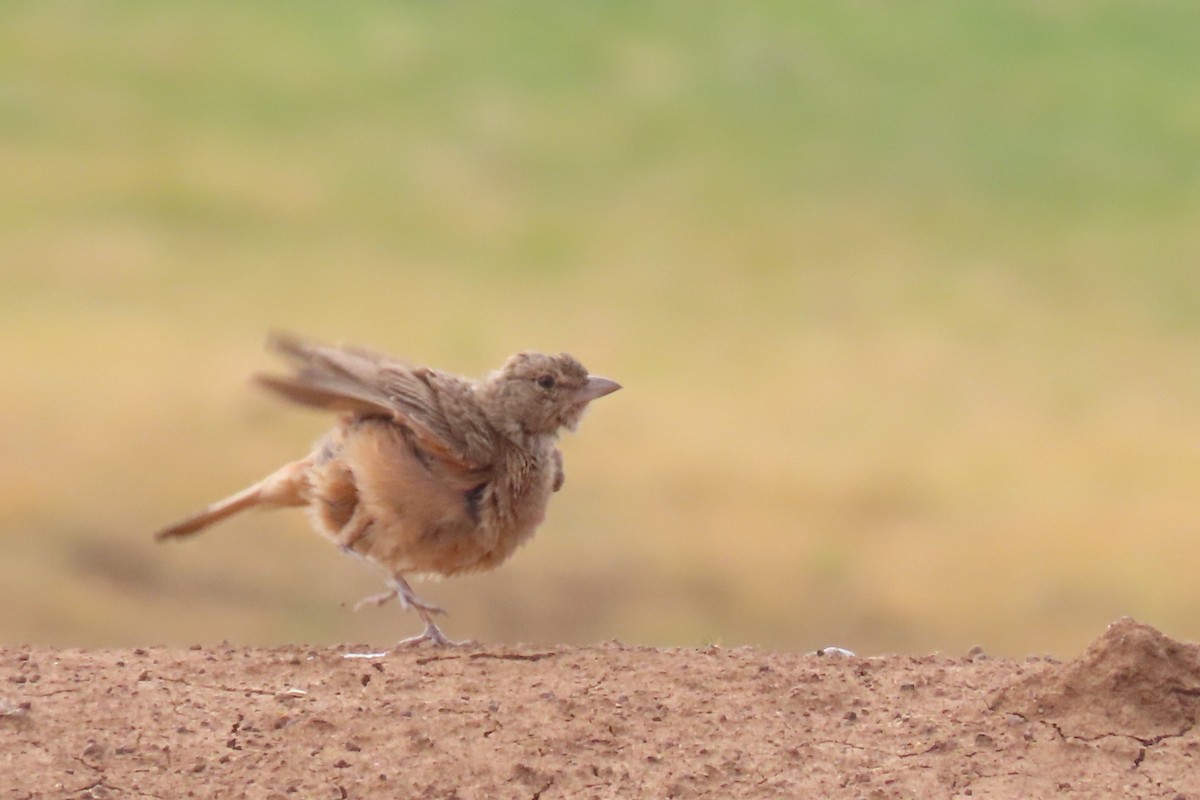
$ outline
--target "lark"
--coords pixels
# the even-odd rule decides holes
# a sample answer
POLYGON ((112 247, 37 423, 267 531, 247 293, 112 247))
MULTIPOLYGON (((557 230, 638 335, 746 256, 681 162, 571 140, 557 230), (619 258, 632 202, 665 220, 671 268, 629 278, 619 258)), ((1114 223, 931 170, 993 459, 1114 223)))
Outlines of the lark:
POLYGON ((284 334, 270 339, 271 347, 291 363, 291 373, 255 375, 257 383, 291 402, 340 414, 336 424, 305 457, 287 464, 256 483, 154 534, 159 541, 191 536, 232 515, 250 508, 305 507, 315 530, 343 550, 361 557, 386 571, 388 591, 361 601, 382 604, 394 598, 422 619, 425 631, 398 644, 452 644, 433 619, 444 610, 417 597, 408 580, 415 577, 450 576, 495 569, 532 537, 543 520, 550 497, 564 485, 563 460, 556 443, 562 430, 575 430, 591 402, 622 388, 610 379, 592 375, 571 355, 520 352, 480 381, 438 370, 409 364, 365 348, 325 346, 284 334))

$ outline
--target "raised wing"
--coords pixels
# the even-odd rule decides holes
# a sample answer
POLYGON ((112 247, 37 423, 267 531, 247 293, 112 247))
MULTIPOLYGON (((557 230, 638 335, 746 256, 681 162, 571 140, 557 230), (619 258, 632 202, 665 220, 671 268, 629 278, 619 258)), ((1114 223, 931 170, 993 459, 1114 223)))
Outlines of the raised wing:
POLYGON ((481 471, 493 464, 496 445, 495 435, 475 398, 470 382, 460 377, 421 367, 413 367, 376 352, 356 347, 334 347, 310 343, 286 334, 275 334, 270 339, 271 347, 293 362, 297 370, 291 376, 255 375, 256 382, 289 400, 312 407, 369 416, 386 416, 409 428, 430 455, 464 469, 481 471))

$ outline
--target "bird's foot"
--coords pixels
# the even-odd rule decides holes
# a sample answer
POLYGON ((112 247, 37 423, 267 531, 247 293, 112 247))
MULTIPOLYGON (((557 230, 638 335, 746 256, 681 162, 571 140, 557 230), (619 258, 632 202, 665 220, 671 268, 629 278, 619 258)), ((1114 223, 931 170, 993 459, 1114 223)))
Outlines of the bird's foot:
POLYGON ((357 612, 368 605, 382 606, 394 598, 399 598, 397 590, 388 590, 388 591, 372 595, 364 598, 357 602, 354 607, 354 611, 357 612))
POLYGON ((423 633, 416 636, 405 638, 396 644, 395 649, 402 649, 420 645, 427 641, 437 647, 453 647, 473 644, 471 640, 457 641, 448 638, 435 623, 429 620, 423 633))

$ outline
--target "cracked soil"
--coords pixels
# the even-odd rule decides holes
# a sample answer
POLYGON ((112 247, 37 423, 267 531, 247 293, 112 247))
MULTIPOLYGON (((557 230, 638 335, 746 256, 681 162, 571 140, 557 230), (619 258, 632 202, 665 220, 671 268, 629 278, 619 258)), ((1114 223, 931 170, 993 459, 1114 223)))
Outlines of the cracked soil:
POLYGON ((1122 618, 1073 661, 893 656, 870 658, 771 653, 748 649, 657 649, 609 644, 592 647, 415 650, 373 659, 347 659, 347 648, 64 650, 22 647, 0 649, 0 798, 397 798, 862 797, 867 798, 1042 797, 1200 798, 1200 646, 1174 642, 1150 627, 1122 618))

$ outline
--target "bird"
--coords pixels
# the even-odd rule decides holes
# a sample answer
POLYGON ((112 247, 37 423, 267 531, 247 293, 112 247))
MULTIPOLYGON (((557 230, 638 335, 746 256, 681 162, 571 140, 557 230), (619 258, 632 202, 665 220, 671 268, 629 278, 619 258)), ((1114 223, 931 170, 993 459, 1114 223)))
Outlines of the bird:
POLYGON ((562 453, 555 445, 562 430, 574 431, 592 401, 623 388, 615 381, 591 374, 573 355, 520 351, 482 379, 474 380, 437 369, 413 365, 364 347, 323 345, 286 333, 273 333, 267 344, 292 366, 286 374, 258 373, 253 376, 258 385, 293 403, 338 414, 337 422, 304 457, 286 464, 259 481, 153 534, 157 541, 182 539, 249 508, 305 507, 313 529, 344 551, 378 566, 386 573, 387 590, 358 603, 381 605, 395 598, 425 624, 422 634, 401 640, 397 646, 420 644, 454 645, 433 619, 445 610, 416 596, 408 579, 445 577, 492 570, 532 537, 544 518, 549 500, 564 484, 562 453))

